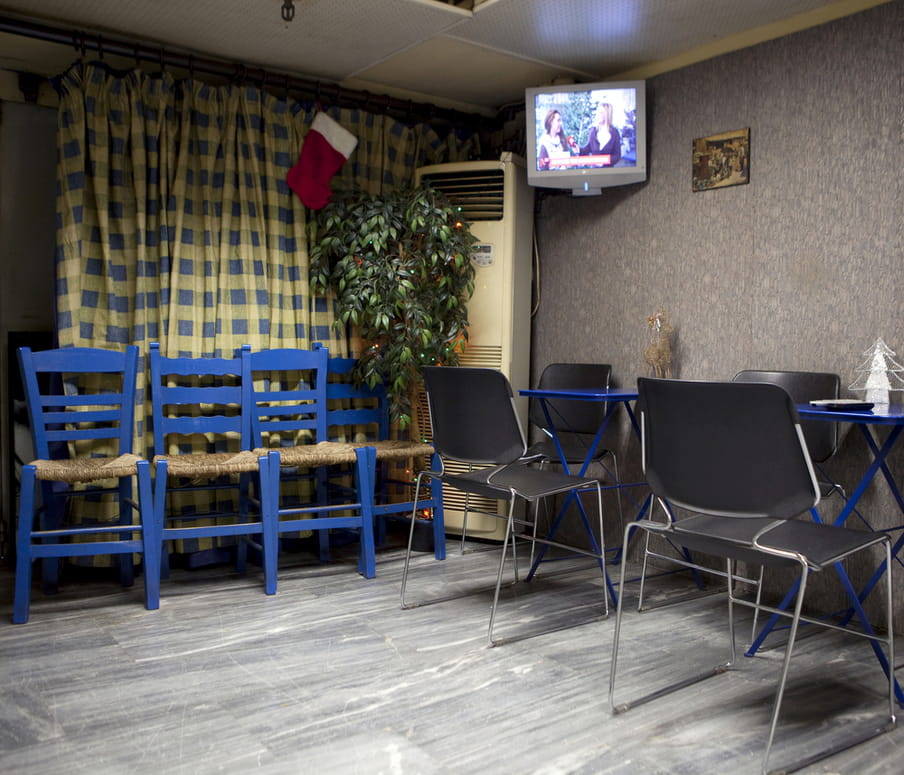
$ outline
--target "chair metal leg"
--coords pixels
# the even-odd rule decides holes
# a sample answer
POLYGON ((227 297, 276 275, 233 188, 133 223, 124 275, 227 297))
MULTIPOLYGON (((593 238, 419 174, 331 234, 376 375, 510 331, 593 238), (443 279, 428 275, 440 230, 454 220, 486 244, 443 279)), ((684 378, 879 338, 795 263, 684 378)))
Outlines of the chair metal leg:
POLYGON ((761 565, 757 582, 756 598, 755 600, 756 606, 753 610, 753 618, 751 630, 751 643, 756 638, 760 607, 763 586, 765 567, 761 565))
POLYGON ((463 555, 465 552, 465 548, 467 529, 467 523, 469 511, 470 497, 470 493, 466 493, 465 496, 464 508, 462 514, 462 520, 461 533, 459 545, 459 553, 463 555))
MULTIPOLYGON (((609 702, 610 708, 613 715, 624 713, 633 708, 697 683, 708 678, 725 673, 729 669, 731 662, 720 664, 701 673, 666 686, 641 697, 627 702, 615 703, 614 692, 617 662, 618 646, 620 637, 621 619, 623 609, 626 563, 622 561, 620 571, 620 593, 618 597, 614 640, 610 665, 609 702)), ((642 522, 634 522, 626 527, 622 549, 622 557, 626 556, 631 531, 637 528, 652 532, 661 532, 668 528, 660 523, 642 522)))
MULTIPOLYGON (((643 610, 643 601, 648 563, 649 551, 649 543, 651 535, 649 531, 644 531, 644 546, 642 558, 641 570, 639 584, 639 590, 637 606, 637 611, 640 612, 643 610)), ((621 555, 623 565, 627 561, 626 546, 621 555)), ((624 594, 624 588, 620 587, 621 593, 624 594)))
POLYGON ((734 610, 734 602, 735 600, 733 590, 734 579, 733 574, 733 561, 726 558, 726 572, 728 592, 728 620, 730 651, 730 656, 728 661, 724 666, 726 669, 732 667, 736 662, 737 657, 736 642, 736 634, 734 610))
POLYGON ((801 571, 798 592, 796 598, 794 610, 777 690, 762 764, 762 769, 764 773, 769 771, 767 767, 777 725, 793 648, 799 624, 808 574, 808 569, 805 562, 801 562, 801 571))
MULTIPOLYGON (((416 606, 406 602, 405 595, 410 564, 417 510, 417 504, 419 500, 422 483, 424 478, 430 475, 429 472, 418 472, 415 483, 407 546, 403 568, 400 591, 400 605, 403 610, 416 606)), ((437 483, 431 486, 439 486, 437 483)))
POLYGON ((509 540, 511 539, 513 548, 513 556, 515 568, 515 582, 518 578, 517 559, 514 548, 515 541, 513 527, 513 520, 515 504, 515 498, 511 497, 510 502, 506 530, 506 534, 504 540, 497 573, 497 578, 491 610, 488 632, 488 646, 493 647, 496 643, 493 638, 493 631, 500 590, 509 540))

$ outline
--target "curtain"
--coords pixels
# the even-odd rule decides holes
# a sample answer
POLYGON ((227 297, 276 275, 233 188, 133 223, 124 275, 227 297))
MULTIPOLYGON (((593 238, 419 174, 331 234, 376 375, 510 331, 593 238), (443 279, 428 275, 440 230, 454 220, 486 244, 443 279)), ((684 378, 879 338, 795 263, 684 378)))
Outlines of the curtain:
MULTIPOLYGON (((58 139, 57 333, 60 346, 122 347, 134 342, 146 356, 148 342, 160 341, 163 355, 232 356, 247 342, 252 348, 307 347, 319 340, 340 356, 349 353, 345 333, 334 328, 332 299, 309 296, 305 208, 286 185, 286 174, 297 161, 304 136, 317 109, 246 85, 213 86, 197 80, 177 81, 167 74, 152 76, 137 70, 118 74, 102 64, 77 63, 57 80, 60 97, 58 139)), ((426 124, 410 126, 386 117, 357 110, 326 108, 327 113, 359 138, 358 147, 333 180, 333 187, 359 188, 375 194, 412 183, 417 166, 467 159, 480 151, 477 135, 440 137, 426 124)))
MULTIPOLYGON (((233 357, 246 342, 254 349, 309 346, 318 340, 337 355, 348 355, 347 332, 335 329, 332 298, 314 298, 309 294, 305 207, 285 183, 317 108, 246 85, 218 85, 134 71, 119 74, 101 63, 78 63, 56 80, 59 93, 56 289, 56 320, 59 345, 118 349, 137 343, 145 366, 149 342, 159 341, 164 356, 233 357)), ((424 123, 412 126, 364 111, 326 108, 328 114, 358 137, 358 147, 332 181, 334 187, 359 188, 375 194, 412 183, 416 166, 465 159, 479 151, 477 136, 440 136, 424 123)), ((135 449, 150 454, 151 442, 145 419, 150 415, 144 368, 139 371, 139 394, 147 409, 138 413, 135 449)))

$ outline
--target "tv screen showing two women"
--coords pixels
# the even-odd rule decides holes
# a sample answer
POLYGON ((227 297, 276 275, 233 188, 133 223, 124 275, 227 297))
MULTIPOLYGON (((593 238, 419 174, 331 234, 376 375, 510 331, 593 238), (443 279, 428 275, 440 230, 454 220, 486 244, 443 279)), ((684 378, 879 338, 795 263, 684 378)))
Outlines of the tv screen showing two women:
POLYGON ((544 171, 636 166, 637 120, 637 93, 635 88, 616 88, 603 90, 583 90, 534 94, 535 105, 533 113, 536 124, 536 170, 544 171))

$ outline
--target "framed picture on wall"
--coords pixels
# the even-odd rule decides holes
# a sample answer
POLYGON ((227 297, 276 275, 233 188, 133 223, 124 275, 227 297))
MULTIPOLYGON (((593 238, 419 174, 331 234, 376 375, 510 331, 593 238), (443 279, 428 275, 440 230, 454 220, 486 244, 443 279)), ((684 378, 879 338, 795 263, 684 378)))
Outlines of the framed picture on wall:
POLYGON ((745 128, 700 138, 693 140, 692 175, 692 187, 695 192, 749 183, 750 145, 750 128, 745 128))

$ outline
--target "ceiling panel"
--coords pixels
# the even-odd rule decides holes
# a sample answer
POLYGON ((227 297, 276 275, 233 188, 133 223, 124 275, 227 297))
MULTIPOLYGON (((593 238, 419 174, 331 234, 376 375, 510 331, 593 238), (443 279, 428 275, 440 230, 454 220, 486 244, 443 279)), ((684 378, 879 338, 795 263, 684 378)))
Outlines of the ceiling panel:
MULTIPOLYGON (((474 0, 474 11, 437 0, 291 0, 296 16, 289 22, 282 20, 282 0, 0 0, 0 16, 29 19, 119 40, 134 40, 168 49, 356 88, 363 83, 368 90, 489 114, 523 96, 523 90, 558 78, 582 81, 619 76, 644 77, 871 7, 890 0, 482 0, 474 0)), ((72 44, 50 44, 0 32, 0 68, 57 74, 77 57, 72 44)))
POLYGON ((381 84, 388 84, 398 89, 430 95, 440 91, 445 99, 457 104, 490 105, 498 107, 510 101, 523 98, 525 84, 540 84, 562 76, 576 80, 582 80, 577 73, 554 65, 511 56, 455 39, 438 38, 414 47, 360 73, 358 77, 368 82, 368 89, 373 91, 381 84))

